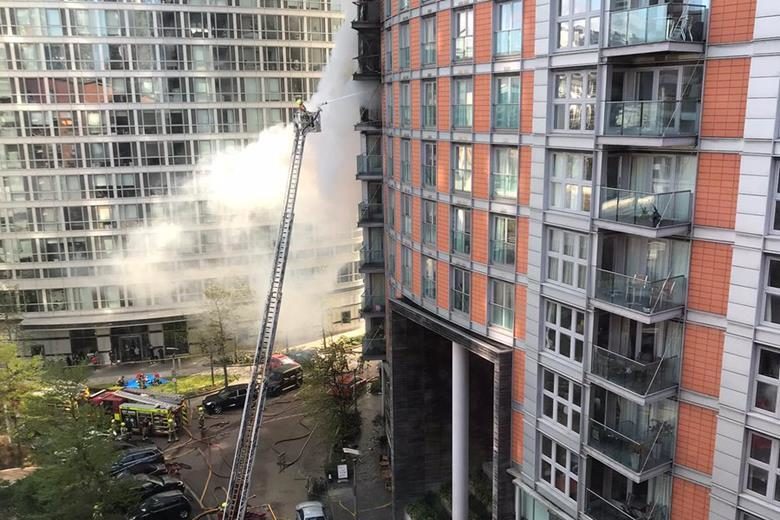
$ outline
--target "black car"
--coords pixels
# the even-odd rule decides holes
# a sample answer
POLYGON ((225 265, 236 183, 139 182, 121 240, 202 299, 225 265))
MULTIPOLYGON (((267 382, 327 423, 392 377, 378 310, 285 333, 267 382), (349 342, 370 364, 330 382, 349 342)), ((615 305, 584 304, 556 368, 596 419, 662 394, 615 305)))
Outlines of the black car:
POLYGON ((192 512, 192 508, 188 499, 182 492, 183 491, 168 491, 156 494, 148 498, 138 507, 136 511, 129 516, 129 520, 164 520, 185 519, 190 518, 192 512))
POLYGON ((237 385, 231 385, 226 387, 217 393, 204 398, 202 404, 207 412, 211 414, 221 414, 226 409, 234 407, 243 407, 247 393, 247 384, 241 384, 237 385))
POLYGON ((145 474, 137 474, 132 477, 134 482, 130 483, 132 487, 139 490, 141 498, 145 499, 156 494, 167 491, 184 491, 184 484, 181 480, 165 475, 156 476, 145 474))
POLYGON ((132 469, 142 464, 164 463, 164 455, 157 447, 151 446, 147 447, 134 448, 123 451, 118 460, 111 466, 111 475, 117 475, 121 473, 128 472, 135 473, 132 469))
POLYGON ((134 475, 142 475, 159 476, 168 474, 168 467, 163 463, 145 463, 145 462, 130 466, 123 470, 117 473, 112 473, 115 477, 122 478, 134 475))
POLYGON ((293 388, 297 388, 301 386, 303 382, 303 371, 301 366, 297 364, 288 364, 282 365, 272 370, 268 378, 267 387, 268 394, 272 396, 278 396, 284 391, 293 388))

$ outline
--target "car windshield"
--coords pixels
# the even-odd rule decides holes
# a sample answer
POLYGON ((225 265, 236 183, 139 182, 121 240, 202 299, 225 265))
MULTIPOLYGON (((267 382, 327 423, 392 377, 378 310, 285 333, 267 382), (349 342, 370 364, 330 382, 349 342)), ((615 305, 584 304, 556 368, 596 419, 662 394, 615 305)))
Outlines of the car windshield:
POLYGON ((223 389, 216 395, 221 398, 228 398, 230 395, 232 391, 228 389, 223 389))

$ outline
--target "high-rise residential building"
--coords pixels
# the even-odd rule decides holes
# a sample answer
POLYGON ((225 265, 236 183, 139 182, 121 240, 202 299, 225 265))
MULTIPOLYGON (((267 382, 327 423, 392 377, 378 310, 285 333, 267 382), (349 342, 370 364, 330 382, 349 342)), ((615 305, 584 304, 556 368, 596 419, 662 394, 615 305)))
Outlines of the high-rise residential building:
MULTIPOLYGON (((430 491, 442 499, 457 520, 475 516, 521 520, 769 520, 780 518, 780 232, 778 117, 780 74, 780 3, 775 0, 554 0, 456 1, 384 0, 373 36, 380 49, 367 46, 363 57, 376 54, 382 58, 382 148, 385 264, 387 276, 385 386, 395 517, 401 519, 408 505, 430 491)), ((375 227, 364 248, 379 251, 375 227)), ((377 200, 377 186, 364 192, 366 205, 377 200)))
MULTIPOLYGON (((245 225, 226 223, 206 192, 215 187, 202 182, 208 173, 207 159, 253 144, 262 129, 290 121, 296 98, 307 99, 315 91, 343 18, 339 4, 328 0, 203 0, 49 1, 0 0, 0 262, 4 318, 21 319, 23 353, 76 358, 97 352, 99 362, 134 360, 187 351, 187 322, 199 308, 205 282, 225 276, 244 278, 259 275, 272 254, 268 246, 279 222, 277 212, 256 211, 245 225), (174 240, 158 241, 167 224, 181 227, 174 240), (162 290, 157 286, 161 277, 171 285, 162 290), (139 273, 136 260, 150 262, 139 273)), ((319 272, 336 257, 345 259, 328 274, 336 289, 322 320, 327 331, 356 327, 359 323, 361 280, 357 268, 359 235, 346 228, 326 241, 310 240, 317 232, 306 225, 297 227, 294 247, 304 250, 292 269, 303 275, 319 272)), ((244 165, 263 176, 263 156, 244 165)), ((262 190, 262 182, 245 188, 262 190)))

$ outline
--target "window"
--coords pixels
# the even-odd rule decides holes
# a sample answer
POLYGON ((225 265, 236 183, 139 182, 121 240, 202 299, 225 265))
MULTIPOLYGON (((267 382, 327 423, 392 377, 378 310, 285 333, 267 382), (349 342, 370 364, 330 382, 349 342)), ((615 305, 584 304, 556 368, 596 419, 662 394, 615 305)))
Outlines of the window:
POLYGON ((580 72, 556 73, 554 81, 553 120, 553 129, 557 130, 586 131, 594 131, 595 125, 596 72, 592 71, 580 72))
POLYGON ((590 211, 590 206, 592 186, 593 155, 561 152, 553 152, 552 169, 550 183, 550 207, 585 212, 590 211))
POLYGON ((402 194, 401 199, 401 210, 402 230, 401 230, 404 235, 411 236, 412 214, 412 202, 411 195, 407 194, 402 194))
POLYGON ((399 25, 399 67, 402 69, 408 69, 410 66, 410 44, 409 23, 404 23, 399 25))
POLYGON ((422 294, 424 298, 435 300, 436 298, 436 261, 432 258, 423 256, 422 283, 422 294))
POLYGON ((423 66, 436 64, 437 57, 436 54, 437 47, 436 36, 436 20, 435 16, 421 18, 421 63, 423 66))
POLYGON ((559 229, 549 229, 547 251, 547 280, 585 290, 588 252, 588 236, 559 229))
POLYGON ((780 324, 780 258, 776 257, 769 257, 767 263, 767 268, 766 283, 764 288, 764 292, 766 297, 765 306, 765 321, 777 324, 780 324))
POLYGON ((577 501, 578 469, 579 460, 577 455, 549 438, 541 434, 541 459, 540 476, 542 480, 573 500, 577 501))
POLYGON ((387 136, 385 140, 385 144, 384 155, 386 163, 385 168, 386 175, 391 178, 394 176, 393 152, 393 137, 387 136))
POLYGON ((384 68, 385 72, 391 72, 393 67, 392 52, 393 46, 392 31, 388 29, 385 33, 385 66, 384 68))
POLYGON ((432 129, 436 127, 436 117, 437 95, 436 81, 434 80, 422 82, 422 126, 426 129, 432 129))
POLYGON ((543 369, 543 377, 542 412, 544 416, 549 418, 566 428, 576 433, 580 433, 582 390, 581 386, 547 369, 543 369))
POLYGON ((601 0, 557 0, 556 35, 556 48, 561 49, 574 49, 598 45, 600 33, 600 16, 601 0))
POLYGON ((470 310, 470 272, 453 266, 452 271, 452 288, 451 305, 453 310, 468 314, 470 310))
POLYGON ((392 189, 387 189, 387 215, 386 220, 390 228, 394 227, 395 219, 395 191, 392 189))
POLYGON ((468 9, 455 12, 455 43, 454 47, 455 51, 454 60, 468 60, 473 58, 473 9, 468 9))
POLYGON ((515 262, 516 236, 516 218, 492 214, 490 216, 490 262, 492 265, 509 266, 514 266, 515 262))
POLYGON ((545 311, 545 345, 547 349, 560 355, 578 362, 582 362, 582 355, 584 340, 584 328, 585 318, 583 312, 555 302, 547 301, 545 311))
POLYGON ((393 126, 393 109, 394 103, 393 96, 394 98, 393 92, 392 83, 388 83, 385 87, 385 94, 386 114, 387 126, 393 126))
POLYGON ((453 80, 453 92, 454 96, 453 115, 453 128, 469 128, 472 126, 473 106, 473 84, 471 78, 461 78, 453 80))
POLYGON ((461 144, 453 144, 453 191, 470 193, 472 189, 472 149, 471 145, 461 144))
POLYGON ((756 375, 754 379, 754 407, 758 409, 766 411, 776 415, 780 415, 780 352, 761 346, 758 350, 758 363, 756 369, 756 375))
POLYGON ((494 279, 490 279, 488 308, 489 312, 489 324, 509 330, 513 330, 514 318, 514 288, 513 284, 494 279))
POLYGON ((516 200, 518 189, 518 165, 519 153, 517 148, 501 147, 495 147, 493 150, 493 157, 491 181, 491 193, 493 198, 516 200))
POLYGON ((745 486, 747 490, 767 498, 774 502, 780 502, 780 440, 749 431, 748 440, 747 469, 745 486))
POLYGON ((410 169, 411 153, 411 142, 407 139, 402 139, 400 142, 400 148, 401 156, 400 160, 401 174, 401 181, 405 183, 410 183, 411 181, 410 169))
POLYGON ((422 239, 423 243, 433 245, 436 243, 436 216, 437 210, 435 201, 427 200, 422 200, 422 239))
POLYGON ((399 0, 399 11, 401 11, 405 10, 409 8, 409 0, 399 0))
POLYGON ((436 160, 437 150, 436 142, 422 142, 422 183, 423 187, 436 188, 437 164, 436 160))
POLYGON ((466 255, 470 255, 471 219, 471 211, 465 208, 453 207, 451 215, 452 220, 451 225, 451 252, 466 255))
POLYGON ((410 85, 408 82, 400 83, 399 96, 399 101, 400 123, 402 127, 407 128, 411 127, 410 100, 410 85))
POLYGON ((493 111, 493 126, 497 129, 519 129, 520 101, 520 78, 516 76, 511 77, 496 77, 494 81, 494 90, 495 88, 493 111))
POLYGON ((407 288, 411 288, 412 268, 412 251, 409 247, 402 246, 402 285, 407 288))
POLYGON ((498 56, 510 55, 519 53, 521 49, 522 10, 520 0, 502 2, 497 4, 497 26, 495 34, 495 54, 498 56))

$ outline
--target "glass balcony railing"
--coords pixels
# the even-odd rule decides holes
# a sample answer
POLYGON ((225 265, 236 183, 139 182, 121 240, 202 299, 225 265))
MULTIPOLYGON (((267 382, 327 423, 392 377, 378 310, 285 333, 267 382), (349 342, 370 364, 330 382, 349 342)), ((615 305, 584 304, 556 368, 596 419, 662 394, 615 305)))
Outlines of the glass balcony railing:
POLYGON ((436 228, 435 224, 428 222, 424 222, 422 225, 422 237, 423 243, 430 244, 436 244, 436 228))
POLYGON ((600 205, 599 218, 620 223, 655 229, 673 226, 691 224, 691 205, 692 193, 688 190, 660 193, 647 193, 606 187, 602 187, 600 194, 600 205))
POLYGON ((357 156, 357 174, 376 175, 382 175, 382 161, 383 157, 380 155, 368 155, 362 154, 357 156))
POLYGON ((422 167, 422 183, 424 187, 436 187, 436 168, 432 165, 425 165, 425 163, 422 167))
POLYGON ((411 127, 411 117, 410 106, 406 105, 399 106, 400 123, 402 127, 407 128, 411 127))
POLYGON ((428 129, 436 127, 436 107, 428 105, 423 105, 422 110, 422 127, 428 129))
POLYGON ((402 69, 408 69, 410 66, 410 47, 400 47, 399 50, 399 67, 402 69))
POLYGON ((461 192, 471 192, 472 186, 472 171, 464 169, 453 169, 453 187, 454 191, 461 192))
POLYGON ((383 222, 383 206, 381 203, 359 202, 359 222, 364 223, 372 222, 379 223, 383 222))
POLYGON ((687 4, 680 2, 672 2, 664 4, 618 11, 612 11, 609 15, 609 31, 608 48, 664 42, 703 42, 706 34, 706 27, 708 10, 706 6, 687 4))
POLYGON ((454 60, 467 60, 473 58, 473 36, 462 36, 455 38, 455 49, 454 60))
POLYGON ((452 252, 466 255, 470 255, 470 234, 462 231, 452 231, 451 236, 451 246, 452 252))
POLYGON ((454 105, 452 108, 452 126, 455 128, 469 128, 472 126, 473 110, 473 105, 454 105))
POLYGON ((384 258, 383 249, 379 248, 362 248, 360 252, 360 261, 362 265, 372 264, 379 265, 384 265, 384 258))
POLYGON ((588 488, 586 498, 585 513, 591 518, 601 520, 668 520, 668 507, 651 502, 638 500, 633 498, 625 502, 607 499, 588 488))
POLYGON ((494 115, 493 126, 497 129, 519 129, 519 116, 520 108, 519 104, 497 104, 493 106, 494 115))
POLYGON ((518 179, 516 174, 505 174, 493 172, 491 176, 491 194, 493 198, 510 199, 517 199, 518 183, 518 179))
POLYGON ((382 332, 381 336, 379 334, 369 337, 368 335, 364 336, 362 343, 362 349, 364 358, 371 359, 381 358, 385 356, 385 338, 382 332))
POLYGON ((504 241, 490 241, 490 263, 496 265, 513 266, 515 263, 515 245, 516 244, 504 241))
POLYGON ((428 42, 421 45, 421 63, 423 66, 436 64, 436 42, 428 42))
POLYGON ((624 275, 601 269, 596 269, 596 276, 595 299, 647 315, 651 315, 684 306, 687 279, 684 275, 672 276, 663 279, 651 281, 645 277, 624 275))
POLYGON ((637 474, 649 470, 672 461, 672 449, 674 442, 674 427, 671 423, 663 421, 655 421, 644 431, 637 431, 632 421, 623 421, 618 428, 620 431, 609 427, 591 418, 590 427, 589 445, 637 474))
POLYGON ((647 396, 677 386, 679 379, 679 356, 673 356, 647 361, 638 361, 594 345, 592 359, 592 371, 594 375, 601 377, 630 391, 640 396, 647 396))
POLYGON ((362 297, 363 299, 363 305, 362 309, 364 313, 379 313, 384 312, 385 306, 385 294, 377 294, 363 293, 362 297))
POLYGON ((516 54, 521 52, 521 29, 515 29, 513 30, 504 30, 496 31, 495 36, 495 54, 498 56, 516 54))
POLYGON ((606 117, 604 134, 609 135, 652 137, 666 137, 695 136, 698 131, 699 100, 688 100, 656 101, 610 101, 605 103, 605 109, 606 117))

